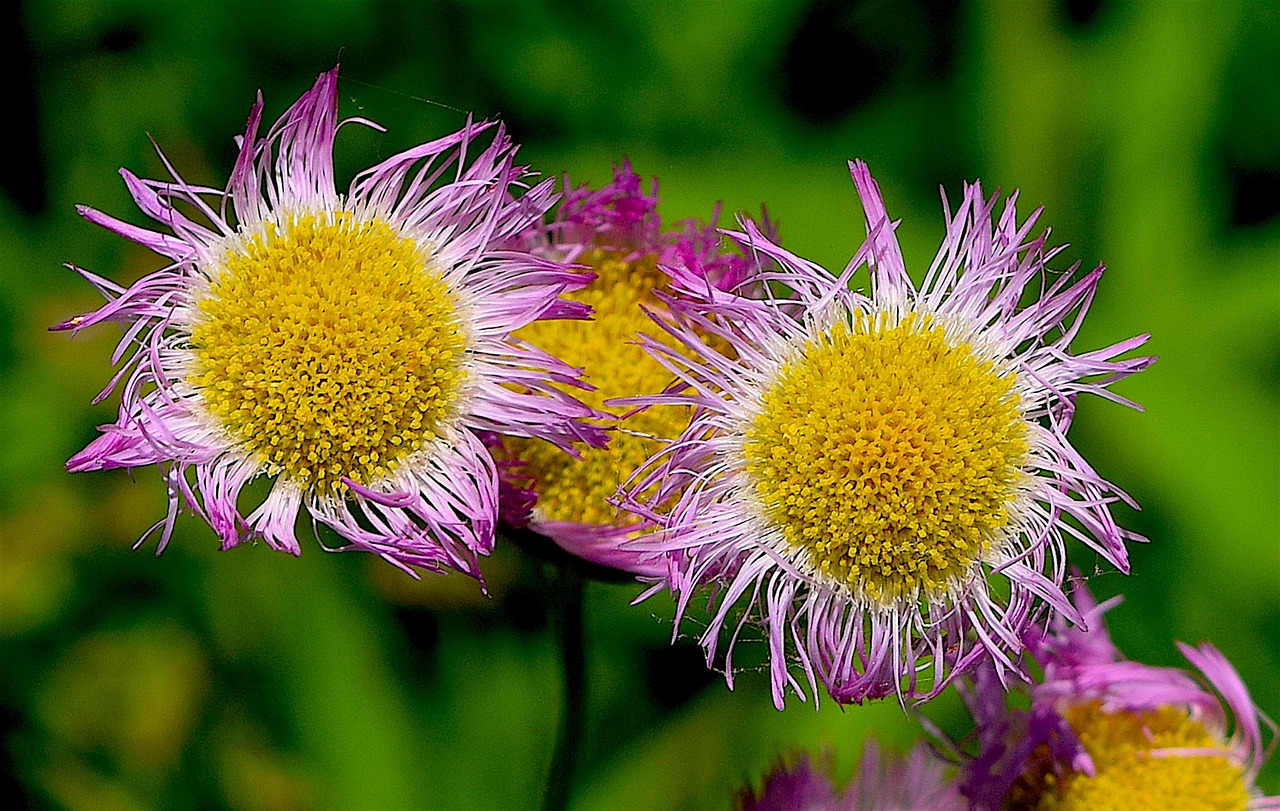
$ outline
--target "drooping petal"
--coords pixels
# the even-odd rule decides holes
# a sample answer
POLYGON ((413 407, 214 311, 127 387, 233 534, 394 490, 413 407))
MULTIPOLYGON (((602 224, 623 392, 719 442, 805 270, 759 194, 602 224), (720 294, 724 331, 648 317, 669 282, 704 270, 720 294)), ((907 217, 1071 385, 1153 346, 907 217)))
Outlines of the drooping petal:
MULTIPOLYGON (((725 670, 745 618, 768 640, 774 700, 814 679, 840 704, 895 694, 901 701, 929 699, 961 674, 987 661, 1000 684, 1022 680, 1023 635, 1052 616, 1083 621, 1063 592, 1066 537, 1078 538, 1127 572, 1127 543, 1141 539, 1115 524, 1110 504, 1130 500, 1095 471, 1066 440, 1076 393, 1104 387, 1149 365, 1152 359, 1112 359, 1141 345, 1140 339, 1116 343, 1115 352, 1072 356, 1059 331, 1074 331, 1098 283, 1096 273, 1069 287, 1051 280, 1045 264, 1058 252, 1030 233, 1037 215, 1020 222, 1012 198, 996 218, 996 197, 986 198, 977 184, 966 187, 962 205, 947 217, 944 243, 919 290, 910 281, 879 189, 864 163, 849 166, 867 217, 867 239, 842 271, 834 274, 780 247, 751 222, 726 234, 760 261, 754 275, 731 289, 684 283, 653 320, 676 344, 642 338, 643 346, 677 381, 662 393, 625 399, 634 407, 682 405, 696 409, 689 427, 631 478, 622 503, 663 531, 628 543, 671 567, 667 583, 682 618, 692 590, 714 589, 712 620, 700 639, 710 658, 722 653, 725 670), (869 486, 858 477, 892 453, 909 461, 931 446, 949 457, 975 445, 961 430, 1016 437, 983 457, 1004 459, 1003 488, 985 540, 967 542, 981 548, 936 586, 909 589, 893 599, 866 590, 867 579, 900 577, 891 563, 871 576, 862 571, 885 550, 901 550, 904 572, 918 561, 951 560, 952 535, 929 535, 934 507, 920 513, 911 554, 906 541, 851 536, 848 526, 867 513, 896 525, 916 505, 948 503, 953 488, 898 505, 894 495, 923 468, 886 472, 869 486), (930 403, 977 397, 949 420, 980 413, 1004 415, 980 430, 961 423, 929 423, 912 434, 894 434, 920 415, 922 389, 910 364, 933 370, 946 352, 965 368, 981 369, 989 395, 966 394, 955 381, 961 366, 948 366, 950 381, 930 403), (910 345, 934 347, 913 356, 896 348, 853 360, 837 355, 836 346, 852 346, 871 345, 890 334, 910 345), (838 520, 827 518, 866 486, 882 487, 887 495, 838 520), (871 270, 868 295, 848 288, 863 265, 871 270), (860 410, 876 385, 878 410, 860 410), (863 416, 873 428, 844 437, 863 416), (811 367, 805 364, 825 351, 835 359, 811 367), (756 441, 766 416, 775 433, 756 441), (933 447, 935 429, 956 437, 933 447), (1050 292, 1039 300, 1027 296, 1038 284, 1050 292), (831 552, 836 543, 850 547, 843 558, 831 552), (761 478, 768 468, 783 484, 761 478)), ((921 488, 939 487, 947 462, 935 461, 921 488)), ((971 486, 976 477, 962 475, 949 488, 971 486)), ((970 515, 952 531, 987 519, 970 515)))
POLYGON ((561 445, 604 442, 601 431, 586 421, 597 414, 569 393, 580 385, 580 371, 512 336, 521 326, 551 318, 584 318, 587 308, 559 298, 592 278, 563 261, 512 248, 511 237, 541 217, 556 200, 550 181, 539 182, 513 159, 516 148, 499 125, 474 124, 360 172, 345 198, 334 189, 334 141, 338 127, 338 68, 325 73, 262 135, 262 94, 252 106, 225 192, 188 184, 160 152, 169 180, 146 180, 121 170, 127 187, 141 211, 164 226, 163 232, 138 228, 94 209, 81 208, 86 219, 166 256, 173 263, 124 289, 81 270, 108 300, 100 309, 57 325, 71 332, 111 320, 125 327, 112 361, 121 365, 106 390, 120 392, 119 419, 67 464, 74 471, 157 465, 171 497, 160 546, 168 541, 178 511, 184 506, 209 523, 225 549, 254 538, 294 555, 302 549, 294 529, 301 511, 337 533, 340 548, 373 551, 401 568, 457 569, 479 577, 478 559, 492 550, 497 513, 497 466, 477 435, 503 432, 544 438, 561 445), (260 505, 244 505, 247 483, 260 476, 274 480, 260 505), (481 149, 471 147, 476 136, 493 129, 495 139, 481 149))

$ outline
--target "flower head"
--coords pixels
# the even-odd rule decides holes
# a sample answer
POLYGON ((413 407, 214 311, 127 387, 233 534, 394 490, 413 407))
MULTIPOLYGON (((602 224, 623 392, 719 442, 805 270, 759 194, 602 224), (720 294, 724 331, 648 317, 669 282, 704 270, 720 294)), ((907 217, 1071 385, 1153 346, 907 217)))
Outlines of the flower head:
POLYGON ((114 360, 129 356, 103 395, 121 385, 120 418, 67 464, 74 471, 157 465, 166 479, 171 503, 159 547, 163 549, 182 504, 206 519, 227 549, 253 537, 298 555, 295 524, 302 509, 346 541, 340 548, 370 550, 403 567, 454 568, 479 576, 478 557, 493 548, 497 493, 496 466, 476 434, 495 431, 539 438, 568 449, 576 441, 602 442, 601 432, 579 421, 595 413, 566 393, 578 376, 572 368, 510 335, 539 318, 584 318, 587 308, 558 298, 591 278, 560 263, 500 247, 556 200, 550 181, 528 188, 526 169, 513 163, 515 149, 500 125, 467 122, 461 131, 405 151, 359 173, 345 194, 336 191, 333 164, 338 102, 336 69, 323 74, 263 137, 258 132, 264 105, 259 94, 225 192, 190 185, 165 161, 172 180, 144 180, 122 169, 127 187, 143 212, 167 227, 163 232, 142 229, 83 206, 85 218, 167 257, 173 263, 124 289, 81 270, 109 299, 102 308, 56 327, 75 330, 112 320, 126 327, 114 360), (238 504, 245 484, 264 475, 272 480, 268 495, 250 512, 238 504), (494 136, 485 149, 474 143, 487 130, 494 136))
POLYGON ((1066 439, 1078 394, 1086 391, 1124 402, 1106 386, 1147 366, 1153 358, 1116 359, 1146 341, 1143 335, 1091 353, 1072 354, 1069 347, 1093 296, 1103 268, 1077 278, 1072 270, 1055 278, 1045 266, 1059 252, 1031 233, 1037 215, 1019 224, 1012 197, 997 219, 995 199, 968 185, 936 259, 918 288, 909 278, 879 191, 864 163, 850 168, 867 217, 868 238, 841 274, 835 276, 774 244, 749 222, 731 236, 778 267, 756 277, 758 295, 689 283, 662 323, 682 349, 649 340, 649 350, 687 386, 637 403, 690 405, 697 411, 688 429, 629 484, 628 506, 662 526, 664 531, 634 543, 668 564, 667 582, 682 615, 698 587, 716 583, 718 601, 701 641, 714 660, 723 628, 733 626, 724 668, 732 686, 732 647, 745 623, 759 623, 768 640, 774 701, 780 707, 788 684, 801 695, 821 682, 838 703, 896 694, 903 698, 935 695, 955 675, 990 657, 1001 675, 1016 671, 1022 632, 1049 608, 1079 619, 1059 588, 1065 566, 1064 535, 1075 535, 1122 570, 1127 568, 1126 540, 1135 537, 1116 526, 1108 506, 1123 495, 1097 474, 1066 439), (870 295, 850 291, 850 277, 864 264, 871 269, 870 295))
POLYGON ((766 778, 759 794, 749 790, 742 792, 736 799, 735 807, 741 811, 901 811, 905 809, 928 809, 932 811, 962 811, 968 807, 953 780, 948 779, 946 763, 935 755, 926 745, 918 744, 903 757, 884 756, 873 738, 865 742, 858 771, 843 791, 837 790, 829 761, 814 767, 807 755, 801 755, 793 764, 780 763, 766 778))
POLYGON ((1006 709, 1006 695, 984 667, 965 694, 979 729, 977 752, 966 764, 962 789, 978 809, 1031 808, 1040 809, 1151 808, 1257 809, 1280 808, 1280 798, 1261 798, 1253 784, 1266 755, 1262 742, 1262 717, 1236 671, 1218 650, 1207 643, 1195 648, 1180 643, 1178 648, 1199 673, 1199 678, 1179 669, 1150 666, 1124 660, 1109 639, 1101 615, 1120 600, 1097 605, 1081 581, 1071 597, 1088 624, 1088 631, 1068 628, 1060 619, 1049 634, 1032 634, 1026 652, 1043 670, 1043 679, 1030 687, 1030 709, 1006 709), (1228 718, 1234 718, 1234 731, 1229 733, 1228 718))
POLYGON ((513 497, 504 501, 504 518, 517 526, 525 523, 575 555, 593 562, 643 574, 660 574, 666 566, 644 563, 616 542, 639 531, 639 517, 619 510, 612 501, 620 487, 638 467, 683 430, 689 419, 689 409, 678 405, 639 410, 608 404, 613 399, 661 391, 671 382, 671 374, 636 342, 640 332, 656 332, 645 308, 661 307, 660 292, 672 289, 672 274, 693 266, 701 279, 723 286, 734 286, 745 275, 746 257, 719 252, 720 233, 691 220, 664 232, 658 213, 657 179, 646 189, 627 162, 615 168, 613 180, 598 190, 569 187, 553 221, 522 234, 523 243, 540 254, 590 267, 596 279, 570 297, 593 308, 591 321, 544 321, 531 324, 517 333, 584 371, 584 380, 595 388, 581 397, 605 416, 595 422, 611 434, 607 448, 584 448, 573 457, 537 439, 505 439, 500 457, 513 497), (533 492, 534 499, 521 499, 522 492, 533 492))

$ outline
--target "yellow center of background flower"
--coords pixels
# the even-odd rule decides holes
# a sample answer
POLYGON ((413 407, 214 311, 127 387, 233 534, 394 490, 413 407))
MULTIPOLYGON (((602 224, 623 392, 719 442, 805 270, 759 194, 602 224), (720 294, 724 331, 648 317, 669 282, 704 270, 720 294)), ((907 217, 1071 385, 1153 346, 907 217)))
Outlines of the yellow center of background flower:
MULTIPOLYGON (((604 405, 607 399, 657 393, 672 381, 672 375, 634 342, 641 331, 674 345, 638 306, 646 303, 660 306, 651 294, 665 277, 657 268, 654 256, 624 262, 615 254, 596 249, 578 260, 591 266, 598 275, 596 280, 570 297, 594 307, 593 321, 564 320, 535 322, 516 334, 571 365, 585 369, 585 380, 596 387, 595 391, 570 390, 577 397, 597 410, 621 416, 631 409, 604 405)), ((582 448, 582 459, 575 459, 546 442, 516 439, 509 442, 512 450, 525 464, 520 472, 532 476, 538 499, 536 513, 542 520, 613 526, 626 519, 608 500, 637 468, 663 447, 662 440, 677 437, 689 421, 686 409, 679 407, 652 407, 627 418, 623 423, 600 423, 613 430, 607 448, 582 448)))
POLYGON ((322 493, 335 490, 344 476, 365 485, 393 471, 399 462, 435 436, 459 394, 465 340, 456 306, 446 285, 417 244, 380 220, 358 220, 346 212, 303 216, 278 226, 268 222, 263 232, 227 254, 202 301, 190 341, 196 358, 190 380, 202 395, 207 409, 243 447, 263 460, 269 474, 282 475, 306 489, 322 493))
POLYGON ((1100 701, 1075 704, 1063 714, 1094 761, 1096 776, 1073 773, 1060 780, 1050 772, 1037 808, 1043 811, 1119 811, 1123 809, 1178 809, 1182 811, 1244 811, 1250 801, 1242 767, 1227 757, 1227 749, 1183 710, 1171 707, 1140 713, 1102 711, 1100 701), (1151 754, 1163 748, 1193 748, 1224 752, 1221 756, 1212 754, 1189 756, 1151 754))
POLYGON ((746 469, 758 498, 791 545, 807 550, 812 563, 824 574, 848 586, 856 595, 885 603, 936 596, 969 576, 971 568, 1007 523, 1028 448, 1027 425, 1021 415, 1011 375, 999 375, 990 361, 976 358, 967 345, 951 345, 941 327, 912 314, 895 327, 860 315, 810 342, 781 372, 763 398, 763 407, 745 435, 746 469))

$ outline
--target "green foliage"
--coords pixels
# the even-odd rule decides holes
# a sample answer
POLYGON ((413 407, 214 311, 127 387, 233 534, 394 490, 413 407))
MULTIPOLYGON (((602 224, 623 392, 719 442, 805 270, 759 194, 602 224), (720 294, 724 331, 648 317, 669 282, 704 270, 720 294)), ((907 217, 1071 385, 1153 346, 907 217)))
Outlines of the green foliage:
MULTIPOLYGON (((462 577, 412 581, 379 561, 306 547, 298 560, 258 547, 219 554, 211 531, 188 518, 162 558, 129 547, 163 511, 163 486, 153 472, 67 475, 60 465, 113 416, 114 399, 92 407, 117 335, 105 327, 71 340, 44 327, 96 305, 94 291, 59 265, 70 261, 127 284, 162 261, 77 219, 75 202, 142 223, 113 169, 161 175, 147 132, 192 182, 222 186, 257 87, 272 119, 334 61, 342 61, 344 111, 386 124, 387 135, 352 127, 340 133, 340 174, 459 126, 466 113, 504 118, 538 170, 600 184, 620 158, 659 180, 667 220, 768 207, 789 249, 839 269, 861 240, 862 223, 844 161, 862 156, 879 178, 910 264, 924 271, 942 234, 937 183, 954 199, 964 178, 1021 192, 1026 212, 1043 203, 1065 260, 1110 266, 1077 349, 1094 348, 1148 330, 1160 363, 1117 389, 1148 408, 1144 415, 1085 399, 1073 436, 1086 457, 1145 506, 1120 518, 1153 541, 1135 551, 1132 577, 1109 572, 1091 581, 1098 597, 1126 594, 1109 627, 1131 659, 1179 665, 1173 641, 1213 641, 1237 666, 1263 710, 1280 715, 1280 156, 1280 14, 1260 4, 1102 3, 1089 21, 1071 21, 1062 2, 975 3, 943 20, 930 2, 866 3, 846 14, 827 2, 369 2, 289 3, 31 0, 20 18, 30 59, 8 79, 35 87, 34 108, 19 109, 9 128, 34 132, 31 151, 9 155, 0 207, 0 670, 0 724, 14 788, 34 804, 76 808, 520 808, 538 803, 560 714, 560 685, 540 565, 509 548, 489 562, 490 597, 462 577)), ((772 710, 765 673, 744 672, 734 693, 705 673, 691 638, 668 652, 671 608, 662 596, 631 608, 639 587, 595 584, 588 590, 589 719, 574 799, 578 808, 718 808, 787 749, 835 750, 838 774, 850 774, 864 734, 905 748, 919 729, 893 704, 772 710)), ((953 696, 926 709, 945 728, 963 728, 953 696)), ((1280 761, 1272 759, 1260 782, 1280 793, 1280 761)), ((1072 561, 1089 573, 1098 563, 1079 546, 1072 561)))

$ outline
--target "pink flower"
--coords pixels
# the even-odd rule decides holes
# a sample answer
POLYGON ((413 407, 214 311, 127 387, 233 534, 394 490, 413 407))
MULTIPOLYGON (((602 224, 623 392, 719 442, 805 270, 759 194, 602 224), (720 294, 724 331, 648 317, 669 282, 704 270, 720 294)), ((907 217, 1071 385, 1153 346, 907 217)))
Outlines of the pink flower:
POLYGON ((748 623, 758 625, 767 637, 774 703, 781 708, 788 687, 802 696, 821 685, 840 704, 897 694, 902 700, 936 696, 956 675, 990 659, 1000 677, 1017 672, 1023 632, 1052 612, 1080 619, 1061 590, 1067 536, 1076 537, 1123 571, 1129 567, 1125 542, 1136 538, 1113 521, 1109 504, 1127 497, 1093 470, 1066 438, 1079 394, 1089 393, 1127 404, 1107 386, 1148 366, 1155 359, 1119 357, 1145 343, 1146 335, 1077 355, 1070 348, 1103 274, 1052 273, 1047 265, 1059 252, 1031 233, 1040 212, 1019 223, 1012 196, 1000 214, 978 185, 967 186, 956 214, 946 210, 946 237, 919 288, 909 276, 877 185, 864 164, 850 166, 866 214, 868 238, 838 275, 780 248, 750 222, 730 234, 752 255, 777 265, 733 287, 706 285, 690 273, 659 322, 670 340, 644 339, 650 352, 683 385, 630 403, 693 409, 692 423, 631 481, 625 506, 663 528, 628 545, 668 566, 666 582, 683 617, 695 592, 712 587, 711 619, 700 636, 710 664, 724 649, 723 668, 732 687, 734 644, 748 623), (853 293, 847 285, 864 264, 870 272, 870 294, 853 293))
POLYGON ((964 692, 978 728, 977 751, 965 764, 962 788, 976 808, 995 811, 1009 807, 1051 809, 1111 807, 1280 809, 1280 798, 1261 796, 1253 783, 1267 755, 1262 742, 1262 723, 1270 724, 1251 701, 1246 687, 1224 656, 1210 644, 1177 646, 1199 674, 1125 660, 1108 638, 1102 614, 1119 603, 1118 597, 1098 606, 1080 579, 1071 597, 1089 629, 1071 628, 1058 619, 1049 632, 1030 635, 1026 654, 1043 670, 1043 678, 1028 688, 1030 703, 1028 710, 1007 709, 1005 694, 986 667, 964 692))
POLYGON ((593 390, 580 396, 605 415, 594 423, 611 434, 608 447, 584 449, 572 457, 546 442, 506 437, 497 451, 504 484, 503 519, 516 526, 526 524, 574 555, 591 562, 651 577, 665 573, 665 563, 649 561, 626 547, 624 541, 647 528, 637 516, 620 510, 613 501, 620 487, 642 463, 682 431, 689 421, 689 411, 681 406, 640 410, 610 404, 615 399, 660 392, 670 381, 670 374, 637 343, 641 332, 658 333, 646 311, 663 306, 661 296, 694 272, 698 283, 732 287, 746 276, 749 259, 739 254, 720 252, 721 234, 712 227, 689 221, 665 231, 659 216, 656 178, 647 190, 627 162, 615 168, 613 180, 597 190, 567 185, 564 199, 551 223, 531 225, 515 243, 546 257, 582 264, 596 274, 591 284, 571 295, 574 300, 592 306, 591 321, 536 322, 518 333, 581 370, 593 390))
POLYGON ((563 263, 502 247, 555 203, 550 180, 528 188, 529 172, 514 163, 515 149, 500 124, 467 122, 461 131, 413 148, 359 173, 345 194, 335 190, 332 147, 339 127, 337 68, 321 77, 262 137, 263 101, 254 104, 226 190, 191 186, 165 161, 172 180, 144 180, 122 169, 125 182, 142 211, 165 227, 161 232, 139 228, 88 207, 80 210, 87 219, 157 252, 172 263, 125 289, 81 270, 109 299, 102 308, 57 326, 73 331, 111 320, 126 328, 113 361, 126 360, 107 388, 121 390, 120 418, 67 464, 72 472, 157 465, 168 486, 170 504, 159 544, 163 550, 183 505, 210 523, 226 549, 258 537, 273 548, 300 554, 294 526, 301 511, 335 532, 344 548, 372 551, 403 568, 455 568, 479 577, 478 557, 492 550, 497 512, 497 468, 477 435, 489 431, 537 438, 567 449, 577 442, 602 443, 604 434, 582 421, 596 413, 566 392, 578 382, 578 371, 511 335, 541 318, 584 318, 588 309, 558 296, 591 280, 563 263), (241 508, 244 486, 261 476, 270 480, 270 490, 257 506, 241 508), (481 134, 493 135, 487 147, 476 144, 481 134))
POLYGON ((824 763, 815 768, 806 755, 801 755, 791 766, 781 762, 765 779, 759 795, 749 790, 739 794, 735 807, 740 811, 903 811, 908 808, 935 811, 964 811, 968 805, 947 773, 949 767, 925 745, 919 744, 902 757, 884 756, 873 738, 865 742, 859 769, 843 791, 838 790, 830 773, 830 763, 824 763))

